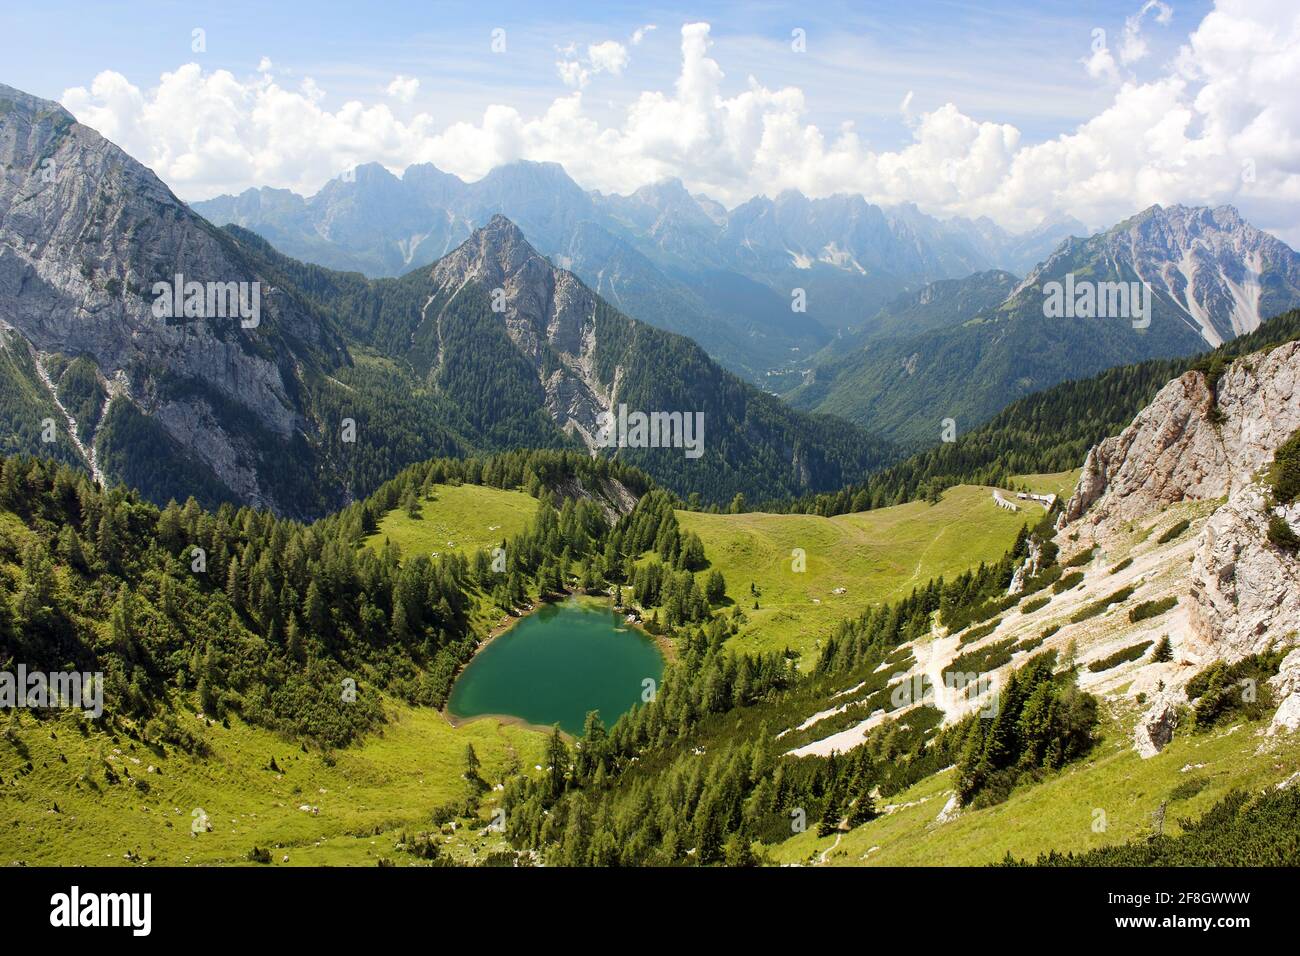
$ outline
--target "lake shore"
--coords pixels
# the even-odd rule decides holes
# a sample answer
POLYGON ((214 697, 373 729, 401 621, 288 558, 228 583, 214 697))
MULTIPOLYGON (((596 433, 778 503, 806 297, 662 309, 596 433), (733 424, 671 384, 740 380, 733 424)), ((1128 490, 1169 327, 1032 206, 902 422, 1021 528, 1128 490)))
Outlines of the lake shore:
MULTIPOLYGON (((462 679, 467 669, 482 652, 499 638, 548 606, 556 606, 571 602, 606 609, 618 615, 620 626, 635 629, 652 641, 665 666, 676 660, 676 647, 670 636, 649 632, 638 615, 629 621, 627 610, 616 610, 613 605, 613 595, 606 593, 591 593, 575 591, 539 600, 516 614, 508 615, 491 627, 477 644, 470 658, 457 671, 453 684, 462 679)), ((458 716, 450 712, 450 693, 448 699, 438 711, 453 728, 484 719, 494 719, 501 723, 549 734, 552 727, 538 725, 508 714, 477 714, 470 716, 458 716)), ((573 735, 562 730, 566 738, 573 739, 573 735)))
POLYGON ((466 666, 492 642, 515 627, 524 620, 548 606, 560 604, 571 600, 604 606, 621 615, 624 625, 635 628, 654 642, 666 664, 675 662, 677 655, 676 645, 670 635, 650 633, 639 616, 629 622, 626 608, 622 610, 614 608, 612 594, 593 594, 575 591, 549 599, 541 599, 529 607, 514 615, 509 615, 492 627, 476 646, 470 660, 457 672, 457 679, 466 666))

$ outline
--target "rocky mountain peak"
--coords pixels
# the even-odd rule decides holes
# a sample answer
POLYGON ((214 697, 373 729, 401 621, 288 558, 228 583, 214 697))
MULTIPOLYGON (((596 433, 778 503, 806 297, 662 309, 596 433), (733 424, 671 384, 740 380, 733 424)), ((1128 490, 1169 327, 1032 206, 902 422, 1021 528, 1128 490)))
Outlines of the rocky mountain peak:
POLYGON ((551 265, 526 240, 522 231, 504 215, 496 214, 483 226, 475 230, 463 244, 435 265, 432 274, 438 286, 459 285, 472 279, 489 288, 508 287, 512 290, 538 282, 550 282, 551 265))
POLYGON ((512 221, 499 213, 435 266, 431 274, 436 288, 454 296, 473 282, 488 297, 493 313, 499 313, 513 344, 531 361, 547 394, 547 409, 562 428, 578 432, 589 446, 595 433, 597 416, 610 407, 611 390, 597 378, 594 358, 597 297, 569 271, 556 268, 535 250, 512 221), (556 358, 563 368, 548 372, 556 358))
MULTIPOLYGON (((1168 383, 1121 434, 1105 439, 1089 451, 1078 487, 1063 513, 1057 539, 1065 553, 1098 546, 1106 549, 1141 526, 1175 520, 1159 518, 1165 511, 1185 505, 1191 532, 1171 536, 1164 570, 1178 577, 1177 597, 1186 610, 1186 632, 1170 634, 1194 661, 1233 660, 1293 641, 1300 628, 1300 576, 1293 556, 1272 543, 1268 528, 1274 516, 1300 523, 1300 507, 1275 505, 1265 479, 1277 449, 1300 427, 1300 341, 1234 360, 1212 388, 1203 372, 1191 371, 1168 383)), ((1300 694, 1300 654, 1292 653, 1275 681, 1300 694)), ((1300 698, 1284 707, 1300 708, 1300 698)))
POLYGON ((1141 281, 1148 285, 1156 301, 1157 322, 1162 312, 1198 333, 1207 344, 1214 346, 1257 328, 1263 319, 1300 304, 1300 256, 1279 240, 1246 222, 1233 206, 1206 207, 1154 205, 1106 231, 1082 240, 1071 236, 1029 274, 1013 296, 1026 291, 1036 295, 1044 283, 1070 273, 1103 281, 1141 281))
MULTIPOLYGON (((26 348, 39 365, 56 353, 92 361, 100 381, 114 383, 103 408, 94 410, 101 423, 125 416, 152 433, 160 462, 172 452, 207 470, 241 500, 292 512, 293 504, 269 494, 257 470, 252 434, 287 442, 308 427, 295 398, 300 392, 299 373, 317 364, 318 348, 335 355, 342 347, 329 328, 257 276, 234 241, 192 212, 149 170, 58 105, 5 87, 0 88, 0 321, 22 337, 8 346, 26 348), (194 314, 156 314, 159 284, 175 289, 178 274, 186 287, 204 287, 203 301, 217 301, 210 289, 235 287, 251 306, 256 288, 260 314, 254 319, 204 305, 194 314)), ((95 448, 99 435, 85 434, 85 444, 95 448)), ((52 389, 45 401, 58 402, 52 389)))

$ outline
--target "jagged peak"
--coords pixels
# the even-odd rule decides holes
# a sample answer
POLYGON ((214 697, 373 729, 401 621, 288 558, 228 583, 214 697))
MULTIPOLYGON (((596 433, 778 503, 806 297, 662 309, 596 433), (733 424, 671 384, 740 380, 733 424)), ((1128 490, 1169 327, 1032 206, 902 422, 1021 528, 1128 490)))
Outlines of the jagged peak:
POLYGON ((463 243, 433 266, 432 275, 440 285, 458 285, 472 278, 496 284, 503 283, 526 271, 539 274, 552 271, 551 263, 536 251, 516 224, 503 214, 497 213, 484 225, 474 230, 463 243))
MULTIPOLYGON (((24 113, 34 117, 43 113, 60 113, 69 120, 75 121, 75 117, 62 105, 54 101, 41 98, 4 84, 0 82, 0 102, 12 104, 11 108, 16 107, 24 113)), ((0 117, 7 110, 0 109, 0 117)))

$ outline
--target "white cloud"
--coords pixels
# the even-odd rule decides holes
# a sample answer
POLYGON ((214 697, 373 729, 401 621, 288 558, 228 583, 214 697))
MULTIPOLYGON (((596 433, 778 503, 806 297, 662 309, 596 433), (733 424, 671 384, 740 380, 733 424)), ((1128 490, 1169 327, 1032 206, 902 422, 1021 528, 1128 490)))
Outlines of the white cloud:
POLYGON ((557 51, 565 58, 556 62, 557 72, 565 85, 579 89, 585 88, 593 75, 604 72, 615 76, 620 75, 627 66, 630 58, 626 47, 614 39, 587 46, 585 59, 578 57, 576 44, 571 43, 557 51))
POLYGON ((629 60, 627 49, 621 43, 611 40, 587 46, 588 58, 595 72, 608 72, 614 75, 620 75, 627 65, 629 60))
POLYGON ((1137 14, 1126 18, 1120 55, 1120 61, 1126 65, 1134 63, 1146 57, 1150 49, 1142 35, 1142 20, 1148 12, 1155 10, 1155 21, 1162 25, 1168 25, 1172 18, 1173 10, 1171 6, 1158 0, 1147 0, 1137 14))
POLYGON ((1105 79, 1113 83, 1118 83, 1120 79, 1118 68, 1114 58, 1105 43, 1103 31, 1099 43, 1095 40, 1092 48, 1092 52, 1090 56, 1081 61, 1090 77, 1094 79, 1105 79))
POLYGON ((635 46, 640 44, 647 34, 657 29, 656 25, 652 24, 646 24, 646 25, 636 28, 631 36, 630 40, 631 44, 635 46))
POLYGON ((584 88, 590 80, 590 72, 577 60, 561 60, 556 62, 557 73, 566 86, 577 88, 584 88))
POLYGON ((427 113, 401 121, 384 105, 348 101, 332 112, 310 79, 291 90, 266 73, 242 80, 223 70, 206 74, 194 63, 164 75, 158 87, 143 92, 117 73, 101 73, 89 88, 68 89, 62 101, 74 114, 135 154, 186 198, 201 198, 254 185, 274 185, 309 192, 355 163, 376 160, 395 170, 424 161, 472 180, 500 164, 524 158, 560 162, 583 187, 623 192, 672 175, 728 204, 794 187, 814 196, 855 191, 882 205, 911 201, 935 215, 989 216, 1012 229, 1032 226, 1048 214, 1072 214, 1095 227, 1109 224, 1153 203, 1236 203, 1261 226, 1300 236, 1300 49, 1300 9, 1290 0, 1221 0, 1187 39, 1177 58, 1152 80, 1118 82, 1109 105, 1090 120, 1046 142, 1026 143, 1016 126, 966 115, 954 101, 910 118, 911 142, 897 150, 875 151, 847 125, 825 131, 808 120, 804 91, 796 87, 768 88, 752 75, 738 91, 724 91, 724 69, 711 55, 708 24, 687 24, 681 28, 681 69, 672 89, 640 92, 613 123, 598 122, 585 108, 580 84, 538 114, 526 116, 508 105, 491 105, 478 119, 436 128, 427 113), (1253 163, 1254 180, 1241 176, 1245 163, 1253 163))
POLYGON ((387 94, 403 103, 408 103, 413 100, 418 91, 420 83, 418 78, 396 75, 386 89, 387 94))

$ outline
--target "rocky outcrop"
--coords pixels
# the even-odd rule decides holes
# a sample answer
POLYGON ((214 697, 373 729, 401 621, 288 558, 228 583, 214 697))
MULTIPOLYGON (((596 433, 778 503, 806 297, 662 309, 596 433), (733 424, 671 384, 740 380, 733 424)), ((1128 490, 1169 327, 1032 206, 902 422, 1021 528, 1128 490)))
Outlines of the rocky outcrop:
MULTIPOLYGON (((1064 551, 1089 546, 1122 533, 1128 524, 1149 524, 1165 507, 1187 501, 1221 502, 1198 527, 1186 582, 1186 640, 1196 648, 1195 661, 1234 660, 1294 642, 1300 631, 1300 562, 1268 541, 1268 524, 1275 513, 1300 526, 1300 507, 1274 507, 1263 477, 1278 447, 1300 428, 1300 341, 1234 360, 1222 374, 1213 393, 1203 373, 1189 372, 1168 384, 1120 435, 1105 439, 1090 450, 1078 488, 1065 507, 1058 539, 1064 551)), ((1176 723, 1175 703, 1161 695, 1139 722, 1135 744, 1145 756, 1158 751, 1176 723)), ((1276 695, 1281 704, 1273 728, 1292 727, 1300 710, 1300 659, 1292 652, 1277 679, 1276 695)))
POLYGON ((1029 540, 1029 553, 1023 562, 1015 570, 1007 591, 1008 596, 1020 593, 1023 589, 1027 579, 1037 574, 1040 568, 1041 556, 1042 549, 1037 540, 1031 536, 1029 540))
POLYGON ((1062 524, 1077 524, 1076 529, 1095 529, 1144 517, 1178 501, 1218 499, 1253 481, 1257 472, 1271 461, 1274 450, 1300 425, 1300 343, 1292 342, 1266 353, 1234 361, 1217 383, 1217 401, 1201 372, 1189 372, 1166 385, 1121 434, 1104 440, 1089 451, 1078 488, 1065 507, 1062 524))
POLYGON ((611 478, 599 479, 596 484, 590 486, 577 477, 570 477, 559 482, 554 490, 564 498, 592 501, 600 507, 607 521, 613 524, 633 510, 638 500, 637 496, 621 482, 611 478))
POLYGON ((1270 736, 1282 733, 1291 733, 1300 728, 1300 694, 1293 694, 1283 700, 1272 719, 1268 732, 1270 736))
POLYGON ((1146 759, 1155 756, 1171 741, 1179 722, 1179 708, 1188 702, 1183 690, 1162 692, 1155 697, 1138 721, 1134 733, 1134 745, 1141 758, 1146 759))
POLYGON ((1268 731, 1270 735, 1293 732, 1300 727, 1300 647, 1289 653, 1283 660, 1276 675, 1270 679, 1269 684, 1274 696, 1280 703, 1268 731))
POLYGON ((1265 491, 1255 484, 1239 489, 1205 522, 1192 563, 1188 613, 1191 631, 1226 660, 1260 652, 1300 630, 1300 566, 1293 557, 1273 546, 1266 537, 1270 511, 1265 491))

